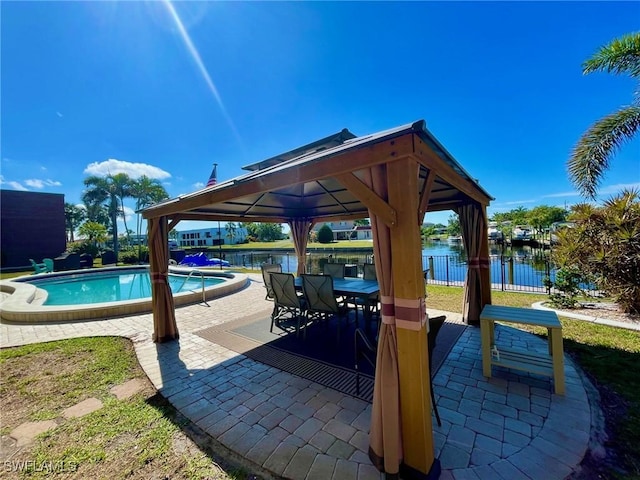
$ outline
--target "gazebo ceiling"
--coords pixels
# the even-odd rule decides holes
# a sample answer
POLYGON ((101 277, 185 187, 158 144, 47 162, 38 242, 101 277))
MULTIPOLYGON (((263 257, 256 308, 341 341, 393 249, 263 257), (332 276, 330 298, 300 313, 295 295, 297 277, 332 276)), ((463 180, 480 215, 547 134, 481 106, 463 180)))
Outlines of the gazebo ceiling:
MULTIPOLYGON (((424 120, 367 136, 357 137, 345 129, 336 134, 275 157, 244 167, 249 173, 204 189, 163 202, 143 210, 143 217, 148 218, 166 216, 174 220, 217 220, 251 222, 286 222, 295 218, 309 218, 317 221, 369 217, 369 208, 387 210, 388 206, 368 189, 361 180, 370 166, 391 162, 396 159, 410 156, 420 163, 419 184, 421 195, 421 211, 435 211, 453 209, 470 202, 487 205, 492 198, 455 160, 425 127, 424 120)), ((393 214, 388 212, 391 224, 393 214)))

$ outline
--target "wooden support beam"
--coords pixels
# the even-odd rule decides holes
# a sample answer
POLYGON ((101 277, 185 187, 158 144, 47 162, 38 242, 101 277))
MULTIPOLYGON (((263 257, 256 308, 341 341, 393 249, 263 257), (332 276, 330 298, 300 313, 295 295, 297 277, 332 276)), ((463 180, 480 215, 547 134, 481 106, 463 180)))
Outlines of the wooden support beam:
POLYGON ((390 228, 395 228, 397 221, 397 213, 391 206, 372 191, 368 186, 352 173, 341 174, 334 177, 363 203, 371 211, 390 228))
POLYGON ((202 212, 186 212, 184 213, 178 213, 170 215, 170 218, 178 220, 209 221, 241 222, 284 223, 288 222, 288 217, 281 216, 277 217, 255 216, 249 216, 230 214, 218 214, 202 212))
POLYGON ((448 164, 443 160, 425 143, 416 135, 415 153, 418 160, 425 168, 436 172, 438 176, 469 197, 482 205, 488 205, 491 199, 483 192, 471 181, 463 178, 448 164))
POLYGON ((301 160, 298 168, 292 168, 291 164, 279 171, 277 167, 262 175, 257 174, 252 178, 241 180, 236 183, 221 184, 215 188, 188 195, 170 202, 147 208, 143 213, 144 218, 163 216, 211 205, 246 196, 275 190, 293 185, 335 176, 363 169, 413 154, 413 134, 408 133, 402 136, 361 148, 347 149, 329 158, 321 158, 317 161, 301 160))
POLYGON ((170 218, 168 220, 167 232, 169 232, 175 228, 176 226, 180 221, 180 219, 170 218))
POLYGON ((406 466, 425 475, 429 473, 435 461, 432 428, 427 339, 427 324, 419 321, 409 328, 400 328, 398 311, 401 304, 414 305, 413 313, 419 312, 424 306, 424 283, 421 254, 422 250, 417 213, 419 205, 418 180, 419 166, 415 159, 408 158, 387 164, 388 192, 389 203, 398 213, 397 227, 391 230, 392 269, 396 307, 396 330, 398 350, 398 360, 404 460, 406 466))
POLYGON ((420 225, 423 222, 425 214, 426 214, 429 202, 429 199, 436 175, 435 171, 429 170, 426 178, 424 187, 420 195, 420 202, 418 210, 419 221, 420 225))
MULTIPOLYGON (((480 268, 480 279, 482 296, 481 299, 481 309, 487 304, 492 304, 491 293, 491 274, 489 268, 480 268)), ((488 234, 488 220, 486 208, 483 206, 484 223, 485 227, 482 233, 479 255, 482 258, 490 259, 490 256, 488 234)))

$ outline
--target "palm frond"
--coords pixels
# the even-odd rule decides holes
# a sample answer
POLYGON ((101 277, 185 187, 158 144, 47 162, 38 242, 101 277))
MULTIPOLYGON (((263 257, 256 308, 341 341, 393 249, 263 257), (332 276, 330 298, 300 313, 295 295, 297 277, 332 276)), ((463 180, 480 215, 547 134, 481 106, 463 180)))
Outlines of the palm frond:
POLYGON ((604 173, 609 167, 610 159, 623 143, 630 140, 640 128, 640 106, 633 105, 622 109, 601 119, 592 125, 583 135, 574 148, 572 154, 567 163, 569 178, 579 191, 586 197, 594 199, 596 195, 599 184, 604 173))
POLYGON ((583 63, 583 73, 586 74, 598 71, 603 71, 616 74, 627 73, 634 77, 640 77, 640 33, 637 32, 625 35, 600 48, 592 57, 583 63))

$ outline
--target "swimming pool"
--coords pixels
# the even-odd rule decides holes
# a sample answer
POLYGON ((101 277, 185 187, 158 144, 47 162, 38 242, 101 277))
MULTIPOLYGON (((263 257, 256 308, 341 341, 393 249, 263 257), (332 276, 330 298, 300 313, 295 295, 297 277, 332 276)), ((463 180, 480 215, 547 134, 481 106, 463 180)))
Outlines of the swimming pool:
MULTIPOLYGON (((151 288, 148 265, 138 267, 115 267, 52 273, 26 276, 0 282, 0 291, 2 295, 0 306, 0 317, 5 321, 34 323, 41 322, 71 321, 115 317, 150 312, 152 308, 151 301, 151 288)), ((201 269, 181 269, 168 275, 176 306, 205 301, 235 292, 245 287, 250 280, 243 274, 201 269)))
MULTIPOLYGON (((114 271, 102 272, 98 274, 88 275, 82 273, 68 276, 39 278, 29 282, 37 287, 46 291, 48 295, 42 305, 73 305, 135 300, 151 297, 151 285, 150 276, 148 271, 133 270, 135 271, 114 271)), ((205 277, 170 274, 169 279, 170 288, 174 294, 196 290, 201 291, 203 283, 205 288, 225 282, 224 278, 216 277, 205 277)))

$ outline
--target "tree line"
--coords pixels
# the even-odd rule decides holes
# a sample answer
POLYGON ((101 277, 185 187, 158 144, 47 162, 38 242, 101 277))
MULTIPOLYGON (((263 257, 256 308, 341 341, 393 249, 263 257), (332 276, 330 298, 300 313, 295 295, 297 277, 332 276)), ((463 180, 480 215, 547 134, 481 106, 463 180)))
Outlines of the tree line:
MULTIPOLYGON (((89 176, 84 181, 85 190, 82 195, 82 205, 75 205, 71 203, 65 203, 65 215, 67 238, 68 243, 74 243, 76 231, 83 239, 82 250, 94 255, 98 254, 98 246, 112 237, 112 247, 117 259, 119 245, 118 218, 124 221, 124 234, 128 245, 132 245, 131 236, 132 231, 127 224, 127 215, 125 211, 125 199, 134 199, 136 212, 169 198, 167 191, 157 180, 144 176, 135 179, 124 173, 118 173, 101 176, 89 176)), ((255 241, 275 241, 283 238, 282 225, 274 223, 257 223, 249 222, 243 225, 247 230, 249 239, 255 241)), ((138 239, 146 232, 146 225, 140 214, 136 213, 135 233, 138 239)), ((229 221, 224 227, 231 242, 237 233, 238 224, 229 221)), ((177 231, 173 230, 169 234, 175 238, 177 231)), ((138 242, 138 251, 142 250, 141 242, 138 242)))
MULTIPOLYGON (((65 214, 67 237, 68 242, 75 242, 75 231, 86 240, 87 246, 95 256, 97 252, 97 245, 106 241, 108 235, 112 235, 114 252, 117 258, 119 247, 119 240, 117 219, 122 217, 125 227, 125 235, 129 241, 131 231, 127 225, 127 218, 125 210, 125 199, 129 198, 135 200, 135 212, 169 198, 167 191, 158 180, 152 179, 144 175, 135 179, 124 173, 117 173, 104 176, 89 176, 84 181, 85 189, 82 195, 83 205, 76 205, 69 203, 65 203, 65 214)), ((142 215, 136 214, 136 232, 139 237, 142 231, 142 215)))

